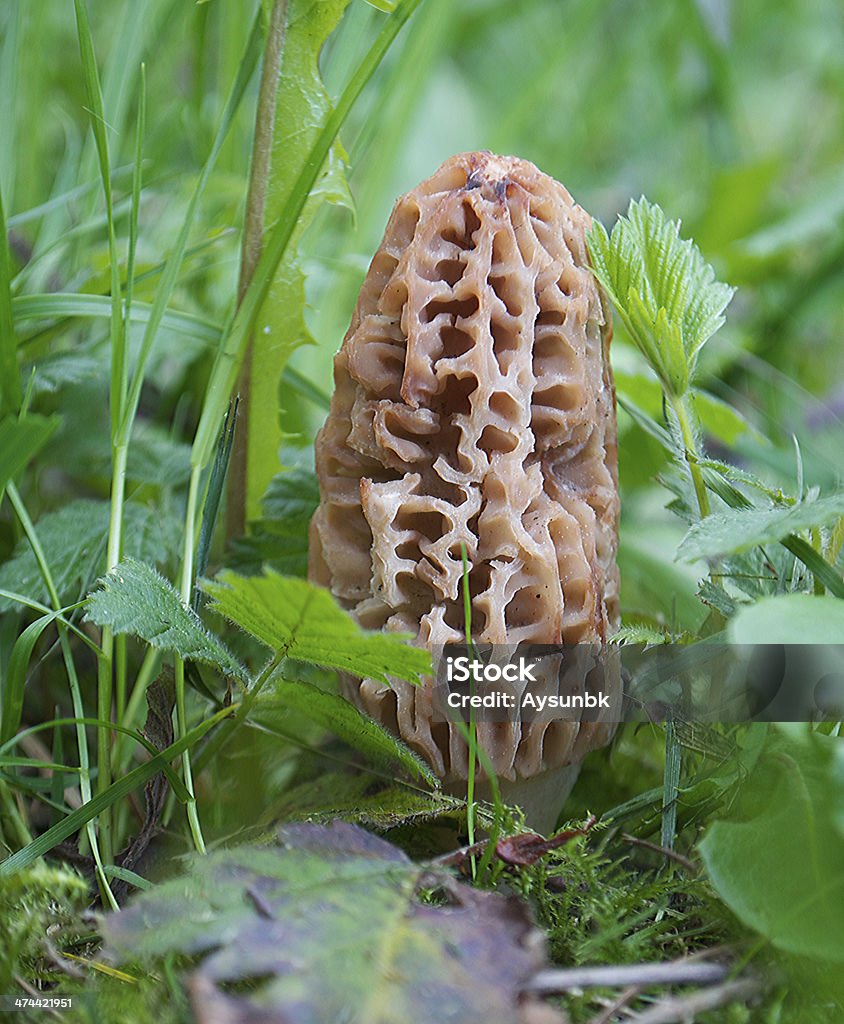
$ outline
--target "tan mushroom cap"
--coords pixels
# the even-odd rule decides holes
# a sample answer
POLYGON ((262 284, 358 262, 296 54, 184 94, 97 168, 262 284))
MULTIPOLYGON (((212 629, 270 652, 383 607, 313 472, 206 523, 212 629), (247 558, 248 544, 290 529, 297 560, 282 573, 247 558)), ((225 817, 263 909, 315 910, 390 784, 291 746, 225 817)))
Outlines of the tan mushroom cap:
MULTIPOLYGON (((618 625, 617 521, 618 506, 615 398, 608 353, 611 332, 608 309, 588 265, 585 237, 592 221, 560 184, 524 160, 482 152, 457 155, 397 202, 361 290, 351 324, 334 364, 335 388, 327 421, 316 439, 316 465, 322 500, 311 524, 310 571, 364 627, 409 632, 428 647, 463 641, 461 544, 469 554, 473 639, 487 644, 603 644, 618 625)), ((432 686, 347 678, 344 691, 358 706, 404 739, 446 780, 466 779, 468 754, 462 734, 452 724, 432 720, 432 686)), ((579 761, 588 750, 608 742, 613 726, 599 722, 560 721, 551 715, 528 722, 478 722, 478 736, 500 778, 517 780, 579 761)))

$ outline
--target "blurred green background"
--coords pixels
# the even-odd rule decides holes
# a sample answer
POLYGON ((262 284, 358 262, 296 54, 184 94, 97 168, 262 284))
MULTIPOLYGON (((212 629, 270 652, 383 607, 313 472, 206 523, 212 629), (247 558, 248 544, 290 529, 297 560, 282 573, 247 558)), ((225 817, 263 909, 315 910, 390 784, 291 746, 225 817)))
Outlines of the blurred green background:
MULTIPOLYGON (((326 392, 331 390, 331 359, 342 339, 363 277, 394 200, 456 151, 483 148, 525 156, 563 182, 582 205, 609 226, 632 198, 644 193, 695 238, 721 279, 739 287, 724 328, 704 349, 702 385, 740 410, 756 433, 730 420, 709 442, 712 451, 729 444, 734 457, 795 494, 800 460, 804 485, 830 486, 839 477, 844 354, 844 9, 833 0, 767 3, 756 0, 612 0, 424 0, 341 130, 352 202, 321 206, 299 249, 307 280, 306 322, 315 344, 298 348, 291 363, 326 392)), ((70 4, 3 0, 0 10, 0 178, 16 264, 15 293, 108 292, 107 238, 70 4)), ((119 234, 126 236, 140 61, 146 62, 148 109, 136 298, 149 301, 159 280, 155 268, 171 249, 243 51, 253 7, 227 0, 188 4, 167 0, 90 3, 114 167, 119 234)), ((33 365, 38 408, 63 412, 61 433, 48 454, 56 472, 42 476, 41 501, 46 508, 68 489, 107 495, 109 453, 106 420, 107 320, 33 323, 23 348, 33 365)), ((674 543, 683 527, 663 509, 667 495, 653 483, 666 457, 622 414, 624 610, 670 620, 684 601, 691 616, 696 574, 673 564, 674 543)), ((228 315, 236 283, 254 114, 252 101, 243 105, 206 191, 173 305, 220 325, 228 315)), ((141 406, 141 433, 189 439, 210 366, 210 346, 162 329, 141 406)), ((353 0, 322 53, 321 68, 329 93, 336 97, 385 16, 364 0, 353 0)), ((658 416, 644 364, 617 328, 614 357, 620 392, 658 416)), ((292 442, 307 449, 325 411, 284 386, 279 397, 292 442)))

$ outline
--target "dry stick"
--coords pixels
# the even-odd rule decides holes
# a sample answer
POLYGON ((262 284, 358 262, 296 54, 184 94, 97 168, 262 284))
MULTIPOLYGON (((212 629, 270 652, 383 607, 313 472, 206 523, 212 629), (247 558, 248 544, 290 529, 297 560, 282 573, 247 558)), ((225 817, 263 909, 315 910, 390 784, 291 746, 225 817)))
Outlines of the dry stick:
POLYGON ((741 980, 728 983, 713 989, 702 990, 685 997, 665 1000, 634 1018, 637 1024, 680 1024, 697 1019, 697 1015, 712 1009, 747 998, 759 991, 759 983, 749 980, 741 980))
POLYGON ((698 873, 698 867, 688 858, 672 850, 655 843, 636 837, 627 833, 622 833, 622 839, 629 844, 641 847, 655 853, 658 853, 675 862, 682 867, 689 873, 694 874, 698 873))
MULTIPOLYGON (((275 0, 271 14, 256 111, 256 120, 243 235, 238 290, 238 307, 242 301, 262 252, 265 215, 269 182, 278 89, 288 21, 288 0, 275 0)), ((228 538, 242 534, 245 529, 249 416, 249 398, 251 367, 251 341, 244 356, 237 388, 241 403, 239 429, 235 432, 231 461, 228 469, 226 532, 228 538)))
POLYGON ((525 991, 535 994, 548 995, 558 994, 575 988, 610 987, 687 984, 712 984, 723 981, 728 973, 728 968, 722 964, 691 962, 686 958, 665 963, 649 963, 633 965, 601 966, 543 970, 536 974, 525 987, 525 991))
POLYGON ((619 997, 613 1001, 603 1010, 596 1016, 591 1019, 587 1024, 608 1024, 618 1011, 622 1010, 635 998, 639 995, 642 990, 642 985, 632 985, 625 989, 619 997))

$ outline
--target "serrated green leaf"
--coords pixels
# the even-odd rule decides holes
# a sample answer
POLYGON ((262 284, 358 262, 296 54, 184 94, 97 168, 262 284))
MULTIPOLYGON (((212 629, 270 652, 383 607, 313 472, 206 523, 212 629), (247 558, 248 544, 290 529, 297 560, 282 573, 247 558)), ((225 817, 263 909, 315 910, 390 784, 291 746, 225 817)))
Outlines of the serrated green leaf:
MULTIPOLYGON (((281 372, 294 348, 313 341, 305 322, 305 279, 299 264, 298 251, 302 236, 322 203, 330 202, 353 207, 345 177, 339 146, 334 144, 321 177, 302 210, 285 255, 276 272, 269 294, 257 316, 251 351, 249 398, 246 410, 247 424, 247 519, 255 519, 259 516, 260 500, 278 467, 278 451, 283 439, 279 416, 281 372)), ((267 226, 278 219, 330 111, 331 102, 321 78, 318 63, 321 50, 338 23, 350 0, 290 0, 276 109, 271 167, 265 218, 267 226)))
POLYGON ((643 198, 630 201, 627 217, 619 217, 610 237, 600 223, 595 223, 587 238, 594 273, 608 294, 632 338, 668 392, 676 397, 683 394, 694 375, 697 354, 703 345, 724 323, 723 313, 733 294, 733 289, 717 281, 713 271, 693 242, 679 238, 679 224, 666 220, 662 209, 643 198))
POLYGON ((247 578, 228 572, 221 573, 216 581, 203 581, 201 587, 212 599, 211 608, 241 627, 275 652, 294 659, 349 672, 362 677, 370 677, 388 683, 390 675, 417 683, 420 676, 431 673, 430 654, 426 651, 410 646, 402 635, 364 631, 334 601, 328 591, 297 578, 285 577, 269 570, 263 576, 247 578))
POLYGON ((760 544, 781 541, 789 535, 814 527, 830 525, 844 515, 844 491, 813 502, 804 501, 788 507, 732 510, 711 515, 692 525, 679 547, 677 557, 686 560, 698 558, 712 558, 745 551, 760 544))
POLYGON ((308 823, 283 826, 273 844, 218 851, 189 861, 188 873, 138 896, 131 906, 102 920, 107 952, 113 958, 135 961, 166 956, 198 955, 202 960, 189 983, 199 1018, 246 1020, 261 1014, 268 1020, 359 1021, 369 1024, 441 1024, 446 1020, 509 1024, 517 1019, 521 988, 543 963, 540 945, 527 941, 535 928, 524 906, 514 899, 473 889, 424 864, 414 864, 401 850, 353 825, 337 821, 329 827, 308 823), (447 907, 420 904, 415 895, 422 885, 440 885, 454 896, 447 907), (249 982, 231 994, 230 982, 249 982))
POLYGON ((176 589, 150 565, 131 558, 124 558, 117 567, 102 580, 102 587, 89 596, 86 618, 100 626, 109 626, 115 634, 132 633, 155 647, 174 652, 184 659, 204 662, 213 665, 226 675, 246 681, 248 677, 246 670, 221 641, 205 627, 195 612, 183 604, 176 589))
POLYGON ((263 500, 264 517, 250 524, 250 534, 232 542, 229 566, 242 575, 258 575, 266 566, 282 574, 307 576, 309 523, 320 499, 318 482, 312 469, 304 466, 296 466, 276 475, 271 483, 263 500))
MULTIPOLYGON (((36 531, 52 574, 60 600, 65 604, 77 600, 105 569, 105 556, 109 524, 110 506, 108 502, 81 498, 41 517, 36 524, 36 531)), ((129 501, 124 508, 124 546, 126 553, 141 560, 159 564, 165 563, 175 551, 181 525, 155 508, 129 501)), ((14 591, 36 601, 49 603, 49 594, 33 551, 25 537, 16 546, 10 560, 0 567, 0 590, 14 591)), ((0 596, 0 611, 8 610, 14 602, 0 596)))
POLYGON ((416 776, 423 778, 434 788, 439 788, 440 782, 426 763, 403 743, 340 696, 322 690, 307 682, 276 679, 261 694, 252 713, 252 718, 268 727, 284 733, 287 716, 291 711, 297 712, 336 735, 350 746, 364 754, 371 763, 384 767, 394 767, 397 763, 416 776))
POLYGON ((642 645, 648 647, 669 643, 671 639, 670 635, 665 632, 643 624, 627 624, 616 631, 610 639, 610 643, 642 645))
POLYGON ((320 500, 319 483, 313 470, 303 466, 298 466, 277 474, 273 479, 263 499, 263 520, 278 532, 300 535, 303 524, 306 528, 320 500))

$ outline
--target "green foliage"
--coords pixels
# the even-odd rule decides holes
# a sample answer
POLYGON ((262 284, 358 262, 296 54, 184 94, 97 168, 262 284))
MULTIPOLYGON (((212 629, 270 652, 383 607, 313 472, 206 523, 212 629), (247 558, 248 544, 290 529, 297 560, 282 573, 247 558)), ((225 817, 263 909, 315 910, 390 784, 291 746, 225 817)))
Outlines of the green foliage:
MULTIPOLYGON (((326 626, 317 655, 346 644, 347 619, 284 584, 283 623, 275 628, 276 595, 261 570, 304 576, 315 478, 302 464, 277 477, 243 541, 225 549, 204 495, 221 490, 206 474, 248 339, 256 343, 251 461, 263 481, 276 470, 279 424, 309 453, 330 391, 331 363, 394 199, 455 151, 481 146, 526 156, 566 184, 582 206, 608 225, 631 193, 655 196, 699 251, 648 201, 635 202, 609 238, 596 222, 591 255, 619 311, 613 354, 620 404, 622 640, 695 642, 720 634, 735 642, 828 642, 842 634, 841 393, 844 372, 843 35, 836 0, 772 9, 770 4, 619 5, 427 1, 378 67, 416 3, 291 0, 274 123, 263 123, 271 153, 262 261, 238 313, 237 271, 255 141, 257 76, 264 21, 224 4, 150 0, 41 5, 12 0, 0 13, 0 484, 9 500, 0 511, 0 589, 21 599, 0 598, 0 681, 6 749, 0 754, 0 833, 7 883, 40 888, 27 904, 34 929, 20 958, 0 934, 0 966, 43 988, 59 973, 38 951, 38 928, 62 948, 43 907, 51 880, 38 858, 64 836, 95 856, 127 849, 132 834, 166 826, 169 845, 155 844, 162 875, 177 870, 191 767, 151 761, 138 731, 165 642, 210 647, 212 666, 191 664, 172 757, 191 750, 201 824, 211 843, 232 843, 285 817, 340 817, 399 832, 403 846, 437 854, 464 842, 465 802, 393 780, 421 770, 404 747, 325 689, 327 673, 293 661, 265 665, 230 716, 214 720, 216 669, 255 658, 253 638, 216 620, 184 617, 196 576, 231 569, 260 581, 254 594, 263 631, 289 655, 296 601, 326 626), (130 590, 97 594, 131 628, 144 619, 149 641, 94 634, 73 605, 123 555, 160 568, 179 589, 145 573, 130 590), (137 822, 144 784, 173 789, 160 821, 137 822), (742 290, 725 327, 707 343, 729 297, 699 255, 742 290), (680 543, 711 566, 673 558, 680 543), (199 422, 188 505, 189 451, 199 422)), ((620 827, 658 844, 667 772, 659 727, 624 727, 611 747, 587 759, 567 810, 592 808, 612 825, 523 873, 495 867, 482 878, 530 896, 560 961, 656 960, 738 938, 764 980, 771 958, 783 983, 750 1006, 716 1010, 712 1019, 828 1020, 842 1001, 823 953, 839 925, 810 900, 819 887, 805 883, 810 908, 790 931, 786 894, 799 904, 799 880, 753 874, 767 846, 810 873, 840 853, 840 765, 803 741, 769 749, 756 730, 676 722, 674 754, 683 753, 673 840, 685 866, 626 842, 620 827), (695 866, 700 834, 718 892, 695 866)), ((60 983, 77 997, 79 1020, 187 1020, 191 1013, 175 959, 135 971, 136 984, 98 975, 60 983)), ((362 670, 391 676, 408 647, 372 650, 366 634, 354 634, 362 670)), ((588 993, 565 1001, 572 1021, 591 1021, 601 1012, 588 993)), ((79 955, 95 957, 91 925, 72 910, 72 931, 89 933, 79 955)), ((119 880, 139 875, 106 861, 97 878, 119 880)), ((224 998, 251 1000, 256 981, 243 979, 224 998)), ((650 989, 629 1010, 646 1012, 660 996, 650 989)), ((484 829, 498 824, 487 806, 477 805, 484 829)), ((22 920, 0 906, 0 930, 22 920)))
POLYGON ((664 389, 674 397, 682 397, 693 379, 699 351, 705 343, 724 323, 723 313, 735 290, 719 282, 694 243, 679 237, 679 223, 667 221, 662 210, 642 197, 639 201, 631 200, 626 218, 620 216, 610 236, 597 220, 588 238, 590 254, 595 274, 615 305, 631 337, 657 375, 664 389))
POLYGON ((54 417, 48 418, 36 415, 30 415, 21 421, 10 417, 0 420, 0 497, 8 484, 45 444, 58 425, 58 419, 54 417))
MULTIPOLYGON (((257 328, 252 336, 248 383, 246 472, 247 476, 246 517, 257 518, 261 498, 277 471, 279 451, 283 438, 278 410, 284 399, 280 390, 282 370, 294 349, 303 343, 313 341, 305 322, 305 281, 298 255, 301 238, 323 202, 353 206, 343 170, 341 146, 334 144, 325 169, 298 218, 297 227, 256 320, 257 328)), ((268 178, 264 222, 269 226, 278 219, 332 106, 318 67, 320 53, 341 17, 350 0, 330 0, 315 5, 311 0, 291 0, 288 7, 286 36, 277 91, 270 174, 268 178)))
POLYGON ((836 523, 844 514, 844 491, 812 501, 802 501, 790 506, 770 508, 750 508, 714 514, 691 526, 678 551, 678 556, 686 559, 711 558, 746 551, 753 547, 783 540, 788 534, 836 523))
POLYGON ((313 469, 299 465, 277 474, 273 479, 263 499, 263 516, 251 524, 250 535, 234 541, 231 566, 244 575, 258 575, 265 566, 283 574, 305 576, 307 571, 308 553, 308 533, 310 520, 319 502, 319 488, 313 469))
POLYGON ((771 738, 742 790, 734 815, 711 824, 699 847, 716 892, 743 922, 778 948, 796 955, 839 963, 844 959, 844 834, 841 811, 844 801, 844 778, 841 746, 839 740, 808 733, 805 728, 795 727, 771 738))
POLYGON ((420 675, 431 673, 430 652, 409 646, 402 635, 363 631, 350 616, 340 609, 326 590, 298 579, 283 577, 269 569, 262 577, 244 578, 230 572, 222 572, 216 581, 204 581, 201 588, 212 598, 209 607, 245 630, 280 656, 346 671, 362 677, 369 677, 388 683, 390 676, 418 682, 420 675))
POLYGON ((184 659, 211 664, 224 674, 245 681, 248 677, 246 670, 217 636, 207 629, 193 610, 183 604, 177 591, 151 566, 132 558, 126 558, 101 581, 101 587, 88 597, 86 617, 97 625, 110 627, 115 634, 131 634, 141 638, 154 647, 174 652, 184 659))
POLYGON ((293 681, 275 679, 261 694, 252 715, 253 719, 265 727, 277 730, 283 735, 289 730, 288 721, 291 714, 300 714, 326 729, 362 753, 370 763, 388 768, 398 765, 404 768, 412 775, 423 779, 436 789, 441 784, 427 764, 404 744, 376 722, 359 712, 354 706, 344 699, 301 680, 293 681))
MULTIPOLYGON (((37 534, 61 601, 69 604, 82 598, 98 575, 104 571, 110 507, 107 502, 80 498, 42 516, 36 525, 37 534)), ((170 560, 176 546, 178 525, 169 517, 148 506, 130 502, 125 507, 125 549, 128 557, 161 565, 170 560)), ((27 539, 23 537, 15 548, 10 559, 0 567, 0 589, 13 591, 43 603, 49 602, 49 593, 33 550, 27 539)), ((8 610, 13 602, 0 597, 0 611, 8 610)))
POLYGON ((844 601, 836 598, 794 593, 763 598, 751 604, 740 607, 737 613, 728 625, 728 635, 731 642, 738 644, 768 644, 772 642, 787 644, 836 643, 844 634, 844 601))
POLYGON ((400 850, 352 825, 336 823, 331 828, 315 825, 288 825, 280 830, 277 843, 262 847, 239 847, 192 860, 189 873, 139 897, 131 908, 104 921, 107 949, 124 962, 146 961, 173 953, 204 957, 190 982, 204 1012, 254 1012, 257 1007, 280 1018, 306 1007, 309 1020, 358 1019, 378 1024, 408 1021, 439 1022, 446 1016, 505 1023, 514 1020, 519 989, 542 963, 541 952, 525 940, 533 928, 526 910, 501 895, 478 892, 407 858, 400 850), (417 894, 421 887, 443 887, 450 904, 441 908, 420 904, 417 894), (225 984, 259 977, 262 981, 245 995, 226 995, 225 984))

